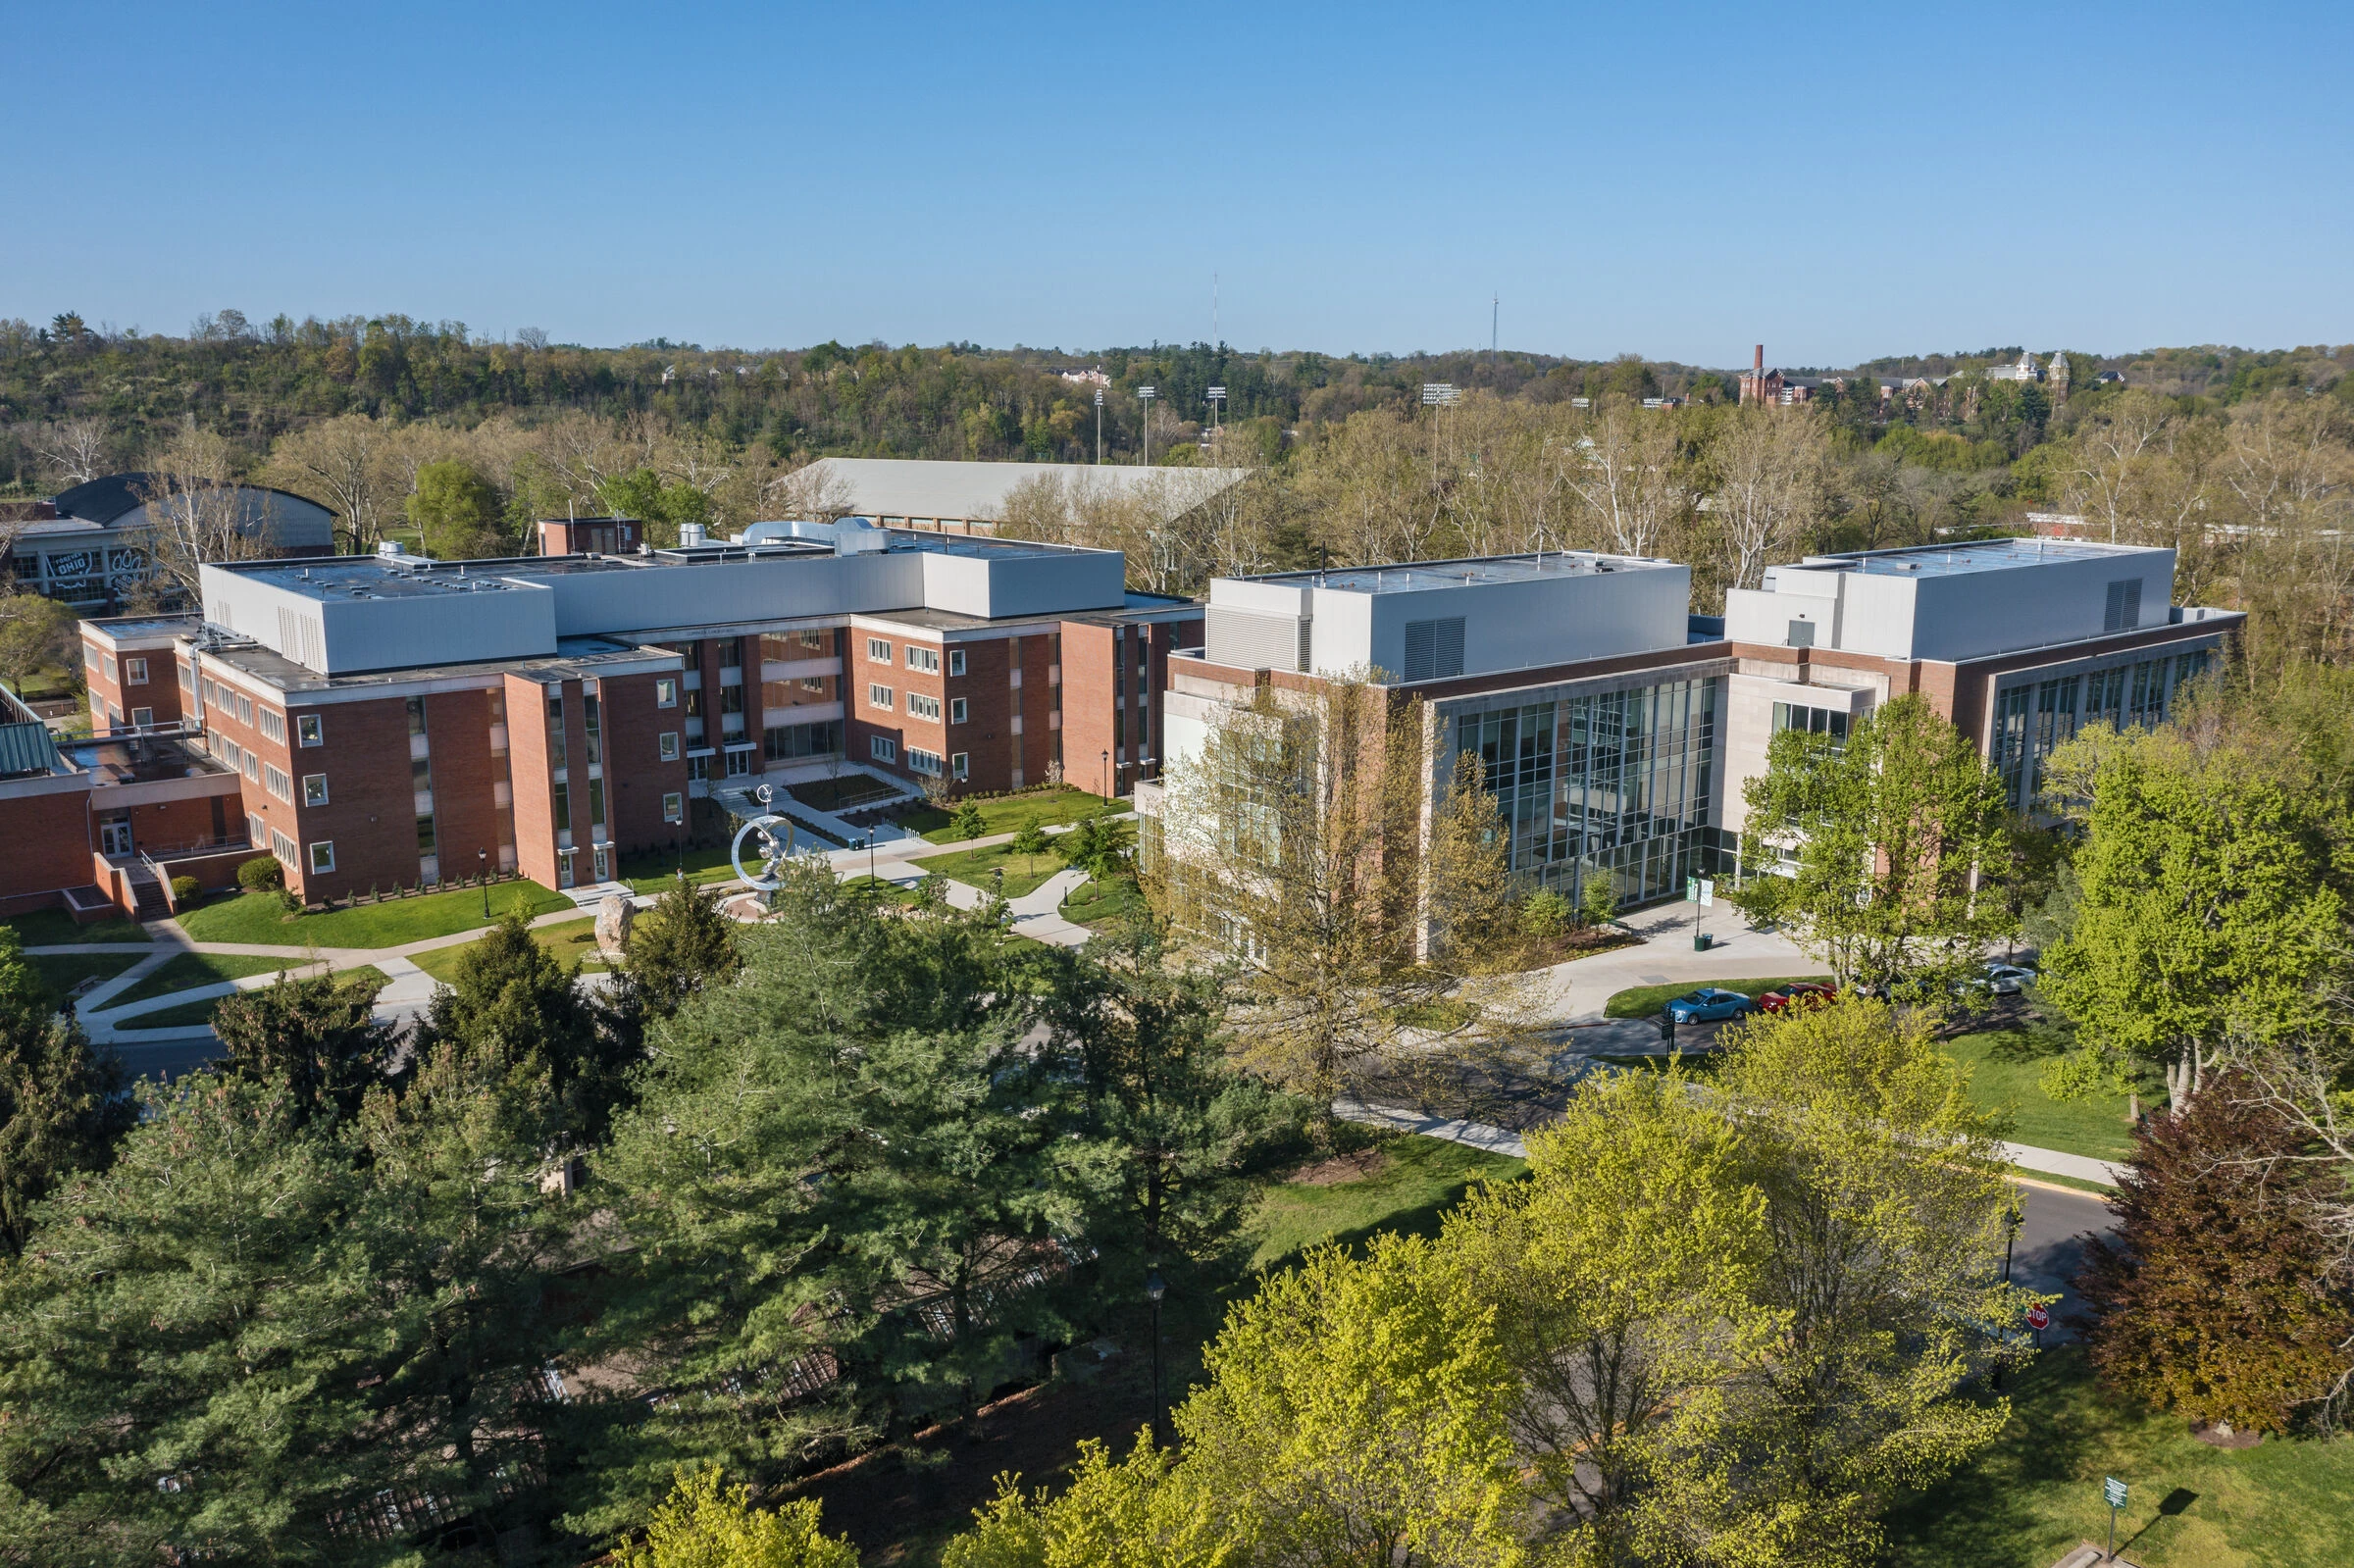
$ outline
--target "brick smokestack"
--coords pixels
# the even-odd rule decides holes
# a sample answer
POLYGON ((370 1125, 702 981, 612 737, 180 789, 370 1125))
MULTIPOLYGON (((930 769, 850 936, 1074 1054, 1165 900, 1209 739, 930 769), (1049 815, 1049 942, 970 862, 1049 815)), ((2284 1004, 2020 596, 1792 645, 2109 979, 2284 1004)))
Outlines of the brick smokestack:
POLYGON ((1762 380, 1764 366, 1764 350, 1763 343, 1756 345, 1753 369, 1755 375, 1762 380))

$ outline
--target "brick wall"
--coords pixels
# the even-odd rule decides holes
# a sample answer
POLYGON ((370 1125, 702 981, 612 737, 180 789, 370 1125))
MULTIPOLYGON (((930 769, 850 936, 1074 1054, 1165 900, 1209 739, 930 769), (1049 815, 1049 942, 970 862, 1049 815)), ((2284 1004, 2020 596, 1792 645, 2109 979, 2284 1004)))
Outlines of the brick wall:
POLYGON ((682 709, 655 707, 656 673, 608 679, 600 682, 609 838, 622 854, 672 846, 688 828, 663 820, 663 795, 677 792, 683 808, 688 780, 682 709), (658 736, 666 731, 680 734, 678 757, 669 763, 661 761, 658 736))
POLYGON ((1119 792, 1134 781, 1131 749, 1114 735, 1116 659, 1124 649, 1119 627, 1090 622, 1064 621, 1061 628, 1062 734, 1066 781, 1088 790, 1119 792))
POLYGON ((849 761, 906 774, 905 753, 908 738, 901 700, 905 687, 899 670, 901 640, 896 633, 850 628, 844 674, 845 748, 849 761), (886 685, 893 691, 893 706, 889 713, 869 705, 870 684, 886 685), (873 757, 871 741, 878 736, 888 737, 896 748, 894 760, 886 762, 873 757), (870 644, 880 640, 890 651, 880 659, 870 655, 870 644))
POLYGON ((276 759, 291 778, 293 802, 281 801, 250 782, 243 790, 247 809, 295 841, 298 864, 287 868, 288 883, 306 901, 317 902, 366 890, 415 886, 420 877, 406 704, 401 696, 294 709, 288 718, 290 741, 298 733, 293 720, 306 712, 319 716, 322 739, 318 746, 276 747, 276 759), (328 804, 303 807, 303 779, 315 773, 326 775, 328 804), (309 871, 309 844, 333 842, 335 869, 318 874, 309 871))
POLYGON ((434 795, 438 872, 443 881, 457 881, 499 867, 497 819, 493 785, 496 776, 490 747, 491 690, 433 692, 425 697, 434 795))
POLYGON ((505 676, 504 698, 507 711, 514 824, 519 873, 550 888, 557 885, 555 842, 552 821, 551 771, 545 717, 546 691, 537 681, 514 674, 505 676))
POLYGON ((78 780, 72 786, 33 792, 0 791, 0 813, 6 814, 8 848, 0 857, 0 912, 16 912, 52 903, 57 889, 89 884, 95 833, 89 823, 89 789, 78 780))

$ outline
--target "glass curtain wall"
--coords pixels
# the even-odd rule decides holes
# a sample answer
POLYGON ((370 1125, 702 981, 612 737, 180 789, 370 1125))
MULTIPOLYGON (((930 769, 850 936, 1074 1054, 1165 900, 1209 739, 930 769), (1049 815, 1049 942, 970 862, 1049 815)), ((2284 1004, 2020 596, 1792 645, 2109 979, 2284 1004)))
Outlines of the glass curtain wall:
POLYGON ((1510 863, 1516 878, 1556 887, 1575 901, 1594 877, 1608 877, 1619 902, 1634 903, 1682 893, 1684 878, 1708 870, 1710 788, 1721 682, 1713 678, 1460 715, 1457 721, 1457 747, 1478 754, 1510 835, 1510 863))
POLYGON ((2118 729, 2154 728, 2168 719, 2178 687, 2205 671, 2209 654, 2203 650, 2001 688, 1996 699, 1995 748, 1997 765, 2014 808, 2024 813, 2034 806, 2046 761, 2053 751, 2083 728, 2102 722, 2118 729))

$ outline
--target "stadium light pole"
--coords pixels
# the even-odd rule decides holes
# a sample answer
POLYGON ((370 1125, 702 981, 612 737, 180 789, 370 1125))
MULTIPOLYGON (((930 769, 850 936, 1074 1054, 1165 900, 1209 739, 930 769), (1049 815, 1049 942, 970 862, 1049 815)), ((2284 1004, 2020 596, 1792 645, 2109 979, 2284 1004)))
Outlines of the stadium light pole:
POLYGON ((1099 386, 1094 395, 1097 429, 1097 451, 1096 464, 1100 467, 1102 461, 1102 413, 1104 402, 1104 393, 1099 386))
POLYGON ((1218 444, 1219 417, 1222 404, 1227 398, 1227 388, 1222 385, 1211 385, 1206 391, 1205 400, 1211 407, 1213 424, 1211 445, 1213 454, 1219 449, 1218 444))
POLYGON ((1139 387, 1139 395, 1144 417, 1143 451, 1142 466, 1150 466, 1150 402, 1156 397, 1156 387, 1150 385, 1139 387))

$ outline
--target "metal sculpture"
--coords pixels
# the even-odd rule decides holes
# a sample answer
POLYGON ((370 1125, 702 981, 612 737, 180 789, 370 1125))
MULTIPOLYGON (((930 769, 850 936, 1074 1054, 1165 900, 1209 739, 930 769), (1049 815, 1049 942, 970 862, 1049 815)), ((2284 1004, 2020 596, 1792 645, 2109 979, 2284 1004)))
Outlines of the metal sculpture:
MULTIPOLYGON (((737 834, 731 847, 731 860, 738 877, 752 888, 761 892, 772 892, 782 885, 781 868, 793 852, 793 824, 786 817, 765 813, 745 823, 737 834), (756 835, 758 842, 756 861, 758 873, 747 870, 744 855, 746 840, 756 835), (774 830, 783 828, 782 840, 774 830)), ((772 786, 763 784, 752 791, 764 809, 773 799, 772 786)))

